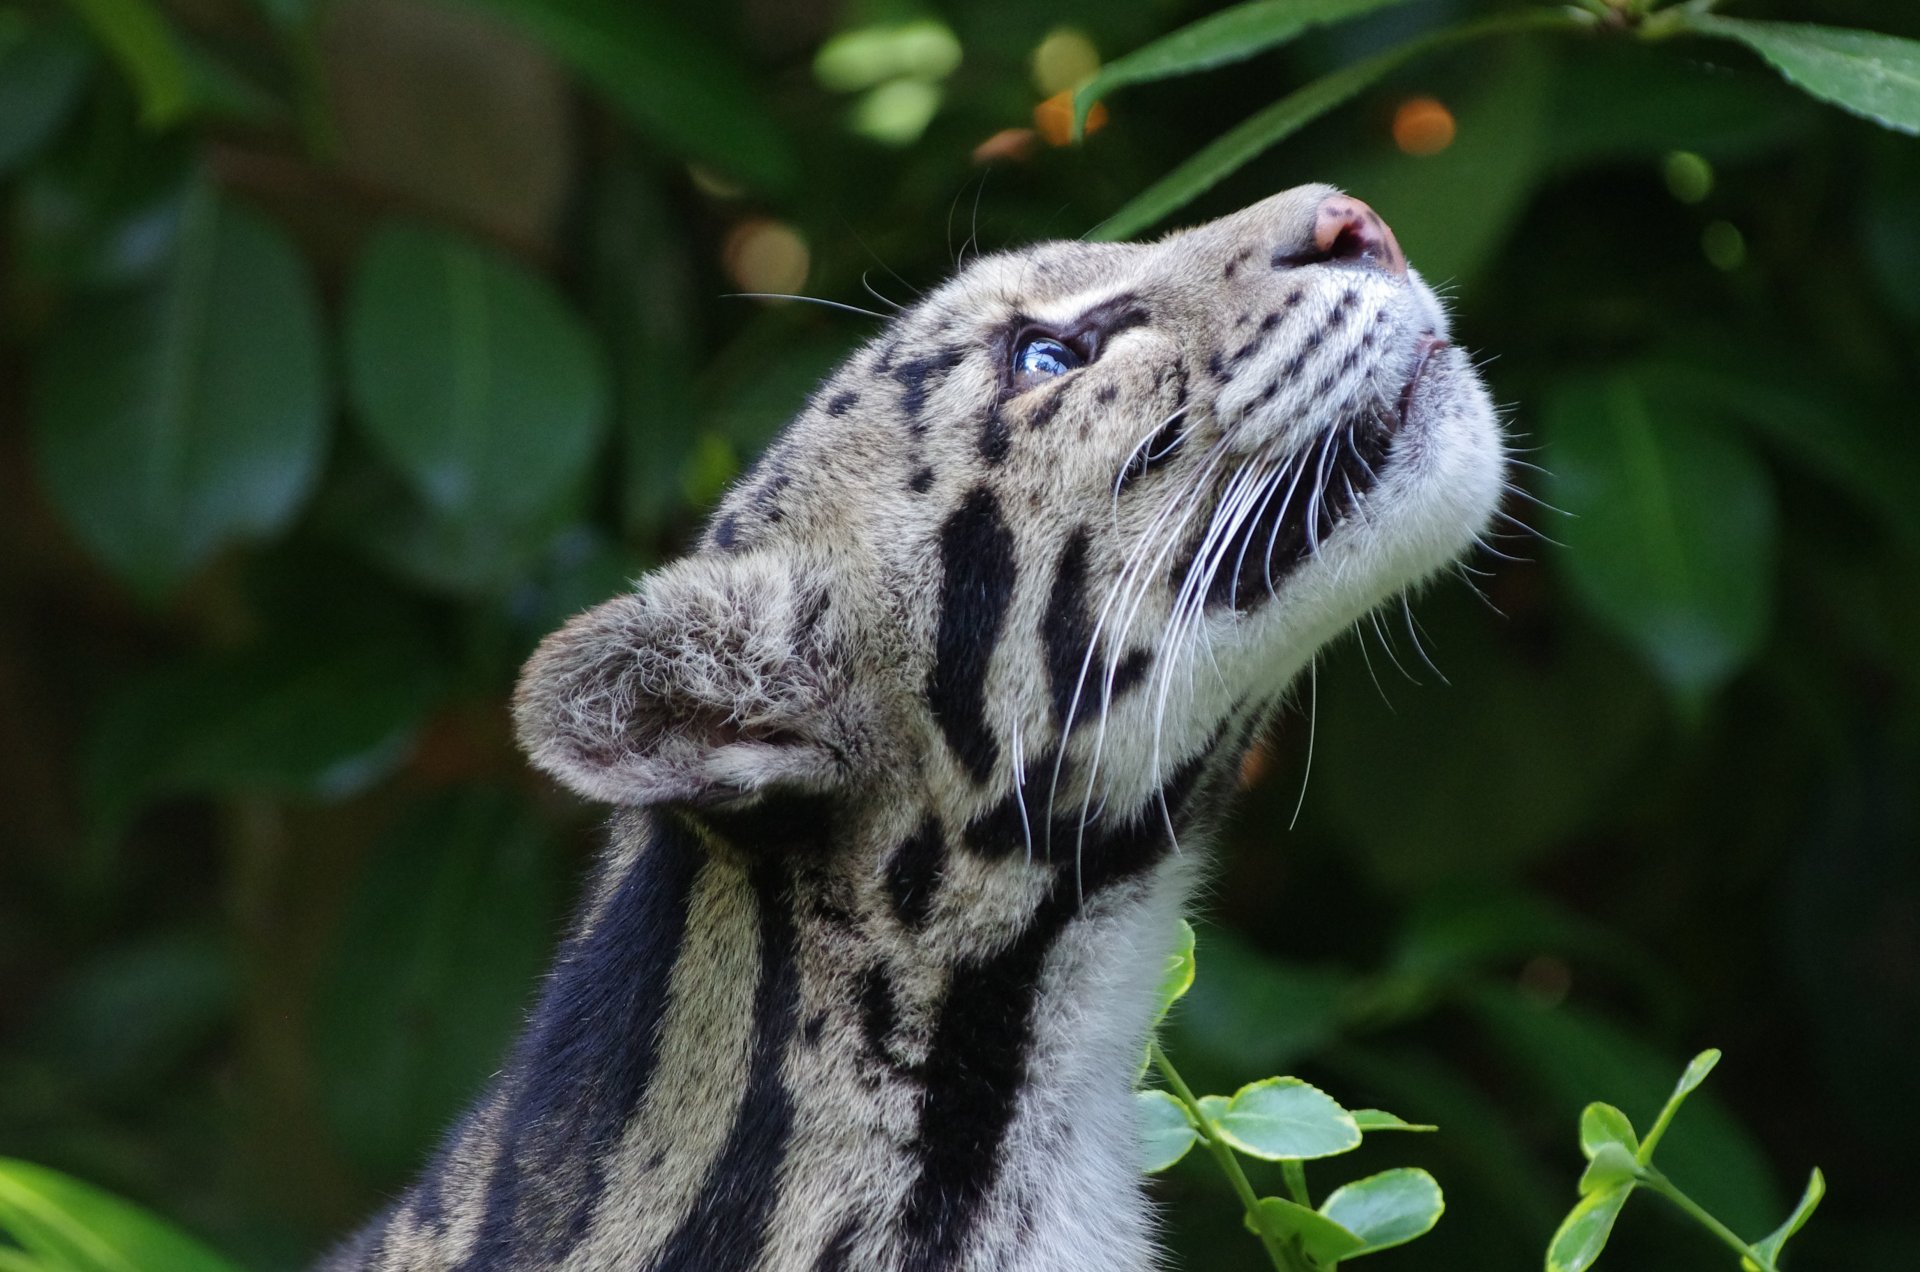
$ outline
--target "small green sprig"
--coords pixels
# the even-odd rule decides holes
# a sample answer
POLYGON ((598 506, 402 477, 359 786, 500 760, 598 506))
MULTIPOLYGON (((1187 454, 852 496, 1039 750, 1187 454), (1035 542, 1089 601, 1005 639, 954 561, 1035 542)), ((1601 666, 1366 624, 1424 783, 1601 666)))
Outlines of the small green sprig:
MULTIPOLYGON (((1277 1272, 1310 1272, 1336 1268, 1341 1262, 1406 1243, 1431 1230, 1444 1210, 1444 1196, 1431 1174, 1416 1168, 1392 1169, 1340 1186, 1315 1207, 1308 1187, 1304 1162, 1353 1151, 1369 1132, 1435 1130, 1377 1109, 1348 1110, 1318 1089, 1295 1077, 1272 1077, 1243 1086, 1231 1096, 1196 1096, 1156 1042, 1150 1042, 1142 1075, 1151 1067, 1167 1087, 1136 1092, 1142 1131, 1142 1169, 1150 1173, 1166 1170, 1199 1143, 1208 1149, 1241 1202, 1247 1227, 1261 1242, 1277 1272), (1259 1197, 1241 1166, 1238 1154, 1281 1163, 1288 1197, 1259 1197)), ((1195 969, 1193 929, 1182 921, 1180 939, 1163 976, 1154 1024, 1156 1029, 1170 1007, 1192 985, 1195 969)))
POLYGON ((1697 1088, 1718 1062, 1722 1053, 1711 1049, 1698 1054, 1689 1065, 1643 1140, 1637 1137, 1630 1120, 1616 1107, 1602 1103, 1589 1104, 1582 1114, 1579 1127, 1580 1147, 1589 1163, 1579 1182, 1580 1199, 1557 1230, 1546 1255, 1546 1272, 1583 1272, 1597 1261, 1629 1196, 1640 1186, 1663 1196, 1739 1254, 1747 1272, 1777 1272, 1782 1246, 1806 1223, 1826 1191, 1823 1174, 1814 1168, 1799 1204, 1779 1227, 1757 1242, 1749 1244, 1687 1195, 1652 1164, 1654 1151, 1684 1100, 1697 1088))

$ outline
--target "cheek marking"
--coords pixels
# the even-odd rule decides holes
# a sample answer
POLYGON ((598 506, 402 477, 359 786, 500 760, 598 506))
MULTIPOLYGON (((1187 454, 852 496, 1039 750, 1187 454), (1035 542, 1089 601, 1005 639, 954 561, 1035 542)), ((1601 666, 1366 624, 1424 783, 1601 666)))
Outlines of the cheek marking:
POLYGON ((886 869, 886 884, 895 915, 909 929, 918 930, 926 922, 942 872, 944 852, 940 822, 930 814, 915 833, 901 844, 889 860, 886 869))
POLYGON ((996 404, 983 426, 978 445, 980 455, 988 465, 998 465, 1008 456, 1012 440, 1011 431, 1000 406, 996 404))
POLYGON ((1086 602, 1090 529, 1084 525, 1076 528, 1070 535, 1058 561, 1049 600, 1040 624, 1055 725, 1063 732, 1077 692, 1080 700, 1077 724, 1097 716, 1099 674, 1096 660, 1089 662, 1092 627, 1086 602))
POLYGON ((986 486, 976 486, 942 527, 940 538, 943 580, 934 661, 927 689, 929 704, 950 748, 978 784, 987 781, 999 757, 999 744, 987 726, 985 716, 986 679, 993 652, 998 645, 1014 589, 1016 570, 1014 539, 1003 518, 996 496, 986 486))
POLYGON ((1065 398, 1068 386, 1065 382, 1052 389, 1036 407, 1027 420, 1027 426, 1031 429, 1038 430, 1049 424, 1059 410, 1065 398))

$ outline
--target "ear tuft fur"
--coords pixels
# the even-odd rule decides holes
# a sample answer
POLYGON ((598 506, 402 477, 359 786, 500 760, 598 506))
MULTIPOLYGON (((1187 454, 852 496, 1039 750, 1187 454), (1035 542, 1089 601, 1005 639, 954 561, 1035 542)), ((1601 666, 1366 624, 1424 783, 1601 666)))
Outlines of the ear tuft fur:
POLYGON ((643 580, 637 590, 581 614, 543 641, 523 671, 513 706, 518 740, 533 764, 588 799, 623 805, 676 802, 718 804, 748 801, 774 786, 824 792, 845 781, 849 753, 860 749, 849 709, 825 578, 800 579, 786 562, 750 556, 690 558, 643 580))

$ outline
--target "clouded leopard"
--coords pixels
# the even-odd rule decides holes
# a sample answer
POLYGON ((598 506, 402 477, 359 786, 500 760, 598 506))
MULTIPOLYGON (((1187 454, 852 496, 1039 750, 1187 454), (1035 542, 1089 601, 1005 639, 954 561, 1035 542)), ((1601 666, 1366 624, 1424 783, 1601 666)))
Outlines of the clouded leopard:
POLYGON ((1242 751, 1315 651, 1375 605, 1453 559, 1490 516, 1502 485, 1503 446, 1490 401, 1436 301, 1371 208, 1325 187, 1302 187, 1148 245, 1048 243, 979 260, 889 323, 830 378, 717 510, 696 551, 551 635, 526 667, 513 710, 531 762, 586 798, 614 806, 611 838, 523 1033, 499 1076, 409 1192, 328 1262, 329 1269, 1030 1270, 1118 1272, 1155 1266, 1152 1225, 1136 1172, 1131 1087, 1174 922, 1242 751))

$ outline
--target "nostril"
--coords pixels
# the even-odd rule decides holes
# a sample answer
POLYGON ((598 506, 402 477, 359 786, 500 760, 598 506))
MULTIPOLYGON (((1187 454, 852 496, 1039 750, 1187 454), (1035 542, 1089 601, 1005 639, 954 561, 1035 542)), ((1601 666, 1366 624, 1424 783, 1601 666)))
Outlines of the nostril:
POLYGON ((1363 201, 1343 195, 1334 195, 1325 200, 1317 210, 1312 232, 1311 247, 1293 250, 1282 247, 1273 253, 1272 264, 1277 268, 1319 263, 1342 263, 1374 268, 1396 275, 1405 275, 1407 268, 1406 259, 1393 234, 1382 218, 1363 201))

